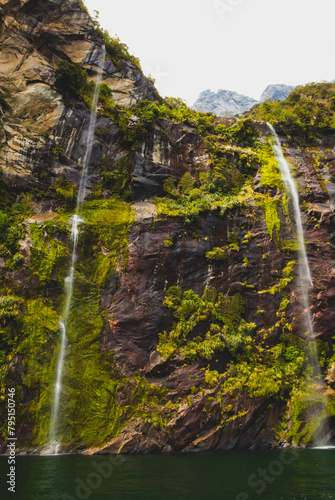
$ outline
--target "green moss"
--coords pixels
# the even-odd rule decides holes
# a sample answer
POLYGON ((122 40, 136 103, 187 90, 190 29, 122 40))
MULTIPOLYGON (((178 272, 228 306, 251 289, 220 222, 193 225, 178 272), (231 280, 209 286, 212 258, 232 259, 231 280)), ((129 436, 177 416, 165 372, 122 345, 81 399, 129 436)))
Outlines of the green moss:
POLYGON ((284 269, 283 268, 282 277, 277 284, 275 284, 272 288, 267 291, 268 292, 272 295, 275 295, 276 293, 281 291, 285 289, 289 283, 290 283, 294 280, 295 276, 293 272, 296 262, 296 260, 291 260, 293 261, 288 262, 284 269))
POLYGON ((171 237, 168 235, 166 239, 164 240, 163 245, 167 248, 168 248, 173 245, 173 241, 171 237))
MULTIPOLYGON (((100 302, 101 292, 107 280, 112 278, 119 268, 126 265, 128 253, 128 232, 134 213, 127 204, 115 199, 91 201, 84 204, 82 213, 85 223, 80 226, 78 249, 81 258, 77 260, 72 303, 67 329, 68 341, 63 373, 60 417, 62 437, 69 447, 95 446, 104 444, 119 432, 132 418, 139 417, 158 426, 167 424, 160 411, 164 403, 166 390, 152 386, 141 377, 126 378, 119 371, 111 352, 101 352, 101 336, 109 319, 100 302)), ((59 323, 60 304, 38 296, 38 290, 33 291, 36 297, 25 300, 3 289, 0 295, 2 303, 0 322, 2 337, 0 344, 0 365, 1 387, 8 386, 8 361, 22 356, 22 383, 17 385, 22 394, 17 400, 18 406, 17 421, 32 426, 33 435, 28 445, 34 446, 43 444, 47 441, 59 348, 59 323), (23 397, 23 391, 30 396, 23 397)), ((32 269, 45 288, 55 272, 66 275, 69 263, 69 248, 58 239, 68 235, 68 217, 63 213, 51 221, 31 225, 31 236, 34 242, 35 254, 31 256, 32 269)))
POLYGON ((47 194, 51 197, 56 199, 60 203, 62 208, 66 211, 70 211, 74 209, 76 205, 78 188, 76 184, 69 181, 63 176, 62 176, 57 179, 49 189, 47 194))
POLYGON ((178 322, 174 324, 170 332, 165 332, 159 335, 158 351, 167 359, 174 354, 180 353, 188 363, 201 359, 211 360, 215 355, 226 349, 233 353, 251 340, 248 333, 254 329, 255 325, 245 323, 242 317, 244 309, 243 299, 238 295, 230 296, 221 294, 217 295, 216 289, 213 294, 208 288, 201 298, 191 290, 182 293, 180 288, 172 287, 168 290, 164 304, 173 311, 178 322))
POLYGON ((66 244, 52 236, 52 232, 50 222, 44 225, 35 223, 30 226, 30 232, 33 243, 33 247, 31 249, 31 259, 30 268, 32 275, 36 277, 40 285, 44 286, 51 281, 50 280, 55 279, 59 282, 63 281, 66 274, 66 270, 69 254, 69 249, 66 244))
POLYGON ((221 197, 218 195, 206 193, 201 198, 193 199, 191 197, 191 190, 190 195, 187 199, 180 197, 176 199, 162 198, 156 198, 153 200, 157 207, 157 211, 158 215, 163 215, 183 218, 188 224, 192 221, 197 220, 200 214, 206 212, 217 211, 222 216, 230 209, 240 206, 242 200, 237 196, 231 196, 221 197))
POLYGON ((270 238, 271 240, 274 236, 278 244, 280 240, 280 233, 281 223, 280 219, 278 215, 278 206, 281 202, 279 198, 275 199, 274 200, 271 196, 267 196, 262 203, 262 207, 264 211, 265 220, 267 229, 270 238))
MULTIPOLYGON (((2 212, 6 212, 9 210, 13 203, 13 196, 11 193, 10 188, 8 183, 5 179, 3 175, 2 169, 0 167, 0 213, 2 212)), ((1 223, 1 216, 0 218, 0 225, 1 223)))
POLYGON ((272 188, 277 188, 281 191, 284 192, 284 187, 281 174, 276 160, 273 153, 271 145, 271 141, 268 139, 266 143, 262 149, 260 154, 261 162, 261 185, 266 186, 272 188))
POLYGON ((53 396, 52 391, 54 374, 56 369, 55 360, 52 356, 52 346, 57 338, 59 327, 58 321, 59 317, 51 301, 39 297, 38 299, 28 300, 25 305, 25 311, 22 320, 22 331, 23 339, 18 347, 17 353, 23 355, 23 368, 24 372, 23 383, 34 395, 34 399, 30 401, 29 407, 24 409, 23 414, 28 422, 33 423, 35 434, 34 438, 37 444, 44 444, 49 426, 49 419, 51 403, 53 396))
MULTIPOLYGON (((19 240, 25 239, 26 231, 25 227, 21 224, 23 217, 15 212, 12 207, 4 211, 0 211, 0 256, 6 258, 10 258, 20 251, 19 240)), ((9 261, 10 264, 15 262, 9 261)), ((15 265, 11 268, 15 269, 15 265)))
POLYGON ((315 391, 314 384, 302 380, 292 391, 291 395, 288 401, 286 411, 283 420, 279 426, 277 433, 277 438, 286 440, 294 446, 311 444, 319 429, 320 423, 320 418, 324 410, 324 397, 315 391))
POLYGON ((230 365, 227 371, 223 389, 231 391, 238 389, 240 392, 246 386, 250 397, 268 397, 272 395, 276 395, 281 398, 290 392, 294 383, 298 383, 302 375, 305 362, 305 356, 302 341, 287 335, 282 337, 281 342, 274 347, 267 347, 254 344, 249 351, 240 357, 237 363, 230 365))
POLYGON ((63 440, 73 446, 91 446, 102 445, 116 435, 129 420, 136 414, 139 418, 142 412, 147 412, 146 404, 150 403, 159 402, 165 390, 153 387, 140 377, 129 380, 121 375, 115 363, 111 352, 101 352, 100 345, 102 332, 107 322, 106 316, 100 305, 99 280, 95 280, 89 270, 82 267, 77 273, 72 313, 69 324, 69 345, 64 376, 64 385, 66 389, 63 396, 61 416, 63 440))
POLYGON ((244 237, 244 238, 242 242, 243 243, 249 243, 251 239, 253 236, 252 232, 250 230, 244 237))
POLYGON ((181 194, 189 194, 190 192, 193 188, 196 181, 195 180, 190 174, 189 172, 186 172, 181 179, 178 185, 178 189, 181 194))
POLYGON ((113 168, 111 166, 107 158, 102 154, 100 168, 100 173, 102 180, 101 189, 109 189, 114 196, 119 196, 125 199, 127 199, 129 195, 129 188, 130 176, 129 172, 131 161, 131 157, 127 155, 123 157, 118 160, 113 168))
POLYGON ((211 370, 213 371, 207 369, 205 373, 205 381, 209 386, 211 388, 215 387, 218 383, 222 375, 220 376, 219 372, 215 370, 211 370))
POLYGON ((217 293, 217 289, 214 287, 210 287, 212 288, 205 288, 202 298, 202 299, 206 301, 213 302, 213 304, 216 300, 218 295, 217 293))
POLYGON ((210 261, 223 261, 227 260, 227 254, 225 250, 221 248, 217 247, 216 246, 213 250, 206 253, 206 258, 210 261))
POLYGON ((0 295, 0 319, 3 324, 5 324, 9 321, 11 321, 18 318, 21 313, 20 306, 22 305, 23 301, 21 298, 13 295, 0 295))
POLYGON ((98 278, 102 285, 108 273, 119 264, 125 269, 127 265, 128 255, 128 235, 131 223, 133 222, 135 212, 125 203, 116 199, 111 199, 107 200, 95 200, 85 203, 82 210, 82 216, 85 222, 79 241, 79 245, 82 249, 81 265, 90 267, 98 278))
POLYGON ((116 199, 109 199, 105 200, 93 200, 85 203, 82 209, 82 216, 84 219, 85 223, 91 226, 112 226, 122 224, 129 224, 133 221, 134 211, 127 204, 120 200, 116 199))

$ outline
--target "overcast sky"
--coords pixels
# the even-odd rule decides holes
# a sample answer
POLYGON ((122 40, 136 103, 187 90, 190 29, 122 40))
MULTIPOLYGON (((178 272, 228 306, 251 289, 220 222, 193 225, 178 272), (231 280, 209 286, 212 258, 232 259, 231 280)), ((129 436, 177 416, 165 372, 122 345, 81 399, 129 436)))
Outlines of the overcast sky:
POLYGON ((214 91, 221 89, 234 90, 258 99, 267 85, 275 83, 295 84, 335 79, 334 57, 335 39, 335 0, 131 0, 84 0, 92 15, 94 9, 99 10, 101 26, 108 30, 111 36, 118 35, 122 41, 128 45, 130 52, 139 58, 145 74, 151 74, 156 80, 156 86, 162 96, 182 97, 191 106, 201 91, 209 88, 214 91))

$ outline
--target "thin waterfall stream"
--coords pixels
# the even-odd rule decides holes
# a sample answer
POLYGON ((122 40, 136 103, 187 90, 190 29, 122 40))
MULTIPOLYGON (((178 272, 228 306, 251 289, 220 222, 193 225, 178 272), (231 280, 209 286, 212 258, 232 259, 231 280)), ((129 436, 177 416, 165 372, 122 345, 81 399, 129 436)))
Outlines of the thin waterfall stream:
MULTIPOLYGON (((275 130, 271 124, 267 123, 273 139, 272 147, 282 178, 287 195, 292 202, 294 217, 295 229, 298 245, 299 284, 300 288, 301 304, 304 311, 306 334, 308 341, 308 347, 309 361, 312 368, 314 383, 316 394, 318 393, 318 389, 322 389, 322 379, 316 344, 312 318, 310 310, 310 305, 308 291, 310 287, 314 287, 307 257, 299 203, 299 197, 295 182, 292 176, 289 165, 284 156, 279 138, 275 130)), ((317 399, 319 408, 313 412, 313 416, 321 422, 326 420, 327 414, 327 405, 326 398, 321 395, 317 399)), ((325 423, 314 442, 315 447, 325 446, 327 443, 327 427, 325 423)))
POLYGON ((62 379, 64 372, 64 367, 66 354, 67 336, 67 330, 73 296, 73 290, 75 270, 76 255, 78 243, 79 229, 79 225, 85 222, 80 216, 81 208, 85 198, 88 173, 88 168, 92 152, 93 145, 100 85, 102 79, 103 65, 105 58, 105 45, 101 49, 100 63, 98 67, 96 82, 92 102, 86 148, 82 168, 82 173, 78 191, 76 210, 75 214, 70 219, 71 224, 70 235, 72 243, 72 249, 69 269, 69 273, 64 282, 65 296, 65 301, 63 311, 59 321, 60 334, 60 346, 57 364, 56 380, 54 388, 54 396, 51 411, 51 416, 49 430, 49 443, 48 447, 52 454, 57 454, 61 445, 59 436, 60 426, 59 416, 60 412, 60 401, 62 390, 62 379))

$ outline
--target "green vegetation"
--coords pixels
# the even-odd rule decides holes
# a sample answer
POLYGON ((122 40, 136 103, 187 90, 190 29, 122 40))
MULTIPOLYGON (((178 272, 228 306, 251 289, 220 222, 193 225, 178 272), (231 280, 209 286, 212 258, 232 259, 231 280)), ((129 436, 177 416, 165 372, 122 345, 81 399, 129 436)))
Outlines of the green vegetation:
POLYGON ((182 293, 181 288, 171 287, 167 292, 166 298, 164 303, 173 313, 178 322, 174 324, 170 332, 165 332, 159 336, 160 341, 157 349, 166 359, 176 354, 182 355, 188 364, 199 358, 210 360, 216 355, 226 349, 233 353, 243 346, 247 345, 251 340, 250 333, 257 326, 251 323, 247 324, 242 318, 244 310, 244 303, 240 295, 229 296, 221 294, 217 296, 215 288, 212 292, 206 289, 204 295, 200 297, 191 290, 182 293))
POLYGON ((235 362, 230 364, 225 375, 226 377, 223 386, 223 390, 232 390, 237 389, 241 391, 246 387, 251 397, 268 397, 274 395, 281 398, 288 397, 291 392, 293 387, 299 382, 304 373, 305 357, 303 342, 289 335, 283 335, 280 342, 273 347, 259 343, 255 343, 250 346, 249 352, 244 352, 238 356, 235 362))
MULTIPOLYGON (((75 273, 73 301, 68 327, 68 344, 61 412, 63 438, 69 446, 78 448, 102 445, 119 433, 131 419, 139 418, 157 427, 165 426, 165 416, 178 408, 178 403, 168 401, 168 390, 151 384, 142 376, 125 377, 115 361, 113 352, 103 350, 100 342, 105 331, 114 327, 113 319, 104 308, 101 298, 107 289, 112 296, 120 285, 128 264, 128 237, 134 214, 126 200, 130 200, 132 167, 141 142, 153 137, 162 137, 167 145, 174 144, 175 136, 169 137, 166 119, 177 125, 186 137, 197 134, 206 146, 199 148, 202 159, 189 160, 189 167, 164 181, 164 196, 154 200, 160 215, 180 218, 181 233, 192 235, 198 248, 212 237, 210 231, 204 239, 198 219, 200 215, 227 216, 221 241, 213 238, 206 254, 207 263, 225 269, 233 265, 243 281, 251 272, 249 260, 259 224, 264 217, 269 238, 275 240, 282 251, 296 252, 296 241, 281 240, 282 235, 289 239, 286 223, 289 217, 288 203, 270 141, 259 140, 258 126, 248 117, 227 128, 212 114, 195 112, 179 99, 143 100, 129 107, 118 106, 113 100, 112 90, 105 84, 101 84, 98 115, 112 119, 117 127, 115 150, 102 155, 99 170, 101 179, 83 205, 75 273), (244 221, 239 228, 235 219, 244 221)), ((284 420, 278 430, 278 439, 284 438, 295 444, 306 442, 315 430, 315 423, 306 424, 305 411, 321 402, 307 400, 311 385, 308 348, 304 341, 293 336, 289 307, 296 260, 282 256, 286 263, 273 286, 259 291, 253 282, 234 283, 245 291, 245 302, 240 294, 229 292, 224 294, 214 288, 205 288, 201 296, 193 290, 172 287, 167 290, 164 305, 175 316, 172 326, 160 334, 157 349, 164 359, 184 366, 199 362, 203 370, 203 383, 198 382, 180 400, 192 406, 194 397, 209 389, 222 407, 222 424, 246 414, 246 410, 233 414, 232 406, 223 407, 223 401, 229 394, 237 398, 240 393, 269 402, 280 400, 287 404, 285 419, 293 424, 288 428, 284 420), (249 297, 260 301, 255 307, 266 326, 262 330, 246 319, 252 302, 249 297), (263 294, 268 294, 277 309, 273 324, 266 324, 263 294)), ((61 175, 40 197, 49 197, 59 210, 53 219, 31 224, 27 220, 34 212, 34 195, 10 187, 0 172, 0 256, 4 262, 0 277, 0 376, 2 401, 9 381, 17 390, 18 421, 33 425, 32 445, 43 444, 48 430, 58 350, 59 321, 64 301, 64 279, 68 272, 71 243, 69 237, 69 220, 76 206, 77 186, 61 175), (9 363, 22 375, 22 383, 10 374, 9 363), (31 248, 24 248, 22 241, 25 237, 31 248)), ((296 89, 284 103, 264 103, 253 110, 250 116, 267 119, 287 135, 292 132, 304 141, 314 139, 321 127, 334 127, 335 86, 330 84, 310 85, 296 89)), ((61 60, 56 71, 56 87, 70 106, 80 101, 90 106, 95 83, 88 81, 88 71, 73 63, 61 60)), ((126 61, 139 68, 139 62, 117 38, 112 38, 94 22, 117 69, 123 71, 126 61)), ((177 242, 177 233, 169 228, 160 249, 165 257, 177 242)), ((98 126, 94 132, 103 147, 112 134, 107 126, 98 126)), ((324 370, 332 355, 326 345, 319 343, 318 348, 324 370)), ((61 162, 64 156, 62 144, 50 144, 53 158, 61 162)), ((259 244, 260 262, 268 257, 268 253, 261 254, 263 241, 259 244)), ((0 106, 5 109, 7 96, 0 94, 0 106)), ((320 157, 316 157, 314 168, 320 173, 320 157)), ((189 147, 191 152, 197 143, 191 137, 189 147)), ((0 408, 0 419, 4 420, 4 410, 0 408)))
MULTIPOLYGON (((256 332, 256 325, 243 320, 244 303, 240 295, 230 295, 217 294, 215 289, 207 289, 201 298, 190 289, 183 293, 180 288, 172 287, 168 290, 164 304, 173 312, 177 322, 173 324, 170 332, 165 332, 159 336, 158 352, 167 359, 177 355, 182 357, 188 365, 198 359, 213 361, 223 352, 227 353, 231 361, 224 373, 207 370, 205 380, 210 387, 220 384, 219 400, 225 391, 241 391, 247 388, 250 397, 269 397, 288 398, 293 388, 303 380, 304 370, 306 363, 306 352, 303 340, 292 337, 289 333, 283 334, 276 345, 267 342, 265 332, 256 332)), ((292 269, 293 263, 289 263, 283 273, 285 277, 292 269)), ((285 297, 281 305, 283 312, 288 305, 285 297)), ((288 277, 284 284, 281 279, 281 287, 286 286, 289 282, 288 277)))
POLYGON ((66 211, 70 211, 74 209, 76 205, 78 188, 76 184, 67 180, 63 175, 55 181, 49 189, 48 194, 50 197, 56 199, 60 204, 62 208, 66 211))
MULTIPOLYGON (((296 383, 291 393, 291 396, 287 403, 283 418, 278 427, 277 432, 277 439, 285 439, 293 446, 298 446, 302 444, 311 444, 316 436, 320 426, 320 416, 325 418, 324 410, 327 406, 327 402, 325 396, 317 392, 315 388, 315 383, 311 380, 302 379, 296 383)), ((334 415, 334 408, 329 408, 329 415, 334 415)))
POLYGON ((95 190, 91 198, 97 198, 101 197, 102 189, 108 189, 114 196, 118 196, 123 199, 127 200, 130 194, 128 188, 129 188, 130 176, 129 172, 130 168, 131 157, 127 155, 119 159, 116 163, 114 167, 111 166, 106 157, 102 155, 100 167, 100 175, 102 179, 101 183, 95 186, 95 190))
POLYGON ((201 134, 213 132, 214 128, 214 116, 207 113, 199 113, 191 109, 180 99, 167 98, 163 100, 160 98, 154 102, 147 100, 143 100, 127 108, 123 108, 117 105, 113 102, 112 97, 105 94, 98 97, 103 107, 99 111, 100 115, 107 116, 111 118, 117 125, 120 131, 118 141, 122 146, 132 151, 137 150, 138 142, 152 132, 159 122, 159 120, 168 119, 173 122, 186 125, 194 128, 201 134), (136 116, 136 121, 133 120, 136 116))
POLYGON ((8 183, 4 178, 3 173, 1 167, 0 169, 0 209, 1 211, 6 210, 8 210, 11 206, 13 202, 13 199, 10 193, 10 191, 8 183))
POLYGON ((52 279, 56 280, 61 285, 66 276, 69 253, 69 249, 67 245, 56 238, 63 234, 67 238, 67 234, 65 228, 58 228, 53 221, 42 226, 37 224, 30 225, 30 232, 33 243, 31 251, 31 261, 30 268, 32 275, 36 277, 40 285, 43 287, 52 279))
POLYGON ((275 125, 277 131, 282 134, 299 141, 299 137, 306 141, 313 141, 318 135, 319 129, 330 127, 335 127, 335 84, 324 82, 322 83, 313 83, 303 86, 298 86, 293 90, 285 101, 265 102, 253 108, 249 113, 253 118, 270 122, 275 125))
POLYGON ((87 75, 87 71, 78 64, 65 60, 61 60, 58 64, 56 71, 55 87, 60 91, 64 98, 68 102, 74 99, 81 100, 84 98, 84 94, 88 87, 87 75))
MULTIPOLYGON (((126 266, 128 255, 128 231, 133 218, 133 212, 128 205, 117 199, 93 200, 84 204, 82 214, 86 223, 81 225, 79 238, 80 258, 76 267, 74 296, 68 328, 68 344, 66 366, 63 382, 64 390, 62 400, 61 426, 64 440, 71 446, 91 446, 104 443, 114 436, 134 417, 141 417, 157 426, 165 425, 158 409, 162 406, 166 390, 152 386, 144 379, 138 376, 127 378, 121 374, 115 363, 111 352, 101 352, 100 347, 102 332, 110 318, 101 306, 100 299, 103 287, 114 278, 119 269, 126 266)), ((39 283, 29 293, 24 289, 0 288, 0 368, 2 399, 8 384, 8 362, 22 363, 22 384, 11 380, 9 384, 17 389, 17 419, 33 426, 32 445, 41 445, 46 443, 57 359, 57 342, 59 338, 59 318, 64 296, 60 293, 54 300, 42 297, 56 279, 60 291, 63 287, 63 281, 68 271, 69 245, 62 242, 68 238, 68 214, 62 213, 56 218, 30 226, 30 235, 33 241, 30 266, 32 279, 39 283), (31 396, 23 397, 23 390, 31 396)), ((6 428, 0 430, 6 436, 6 428)))
POLYGON ((163 245, 167 248, 168 248, 173 245, 173 241, 171 237, 168 235, 166 239, 164 240, 163 245))
POLYGON ((210 261, 225 261, 227 258, 227 254, 225 250, 221 248, 217 247, 216 246, 213 250, 206 253, 206 258, 210 261))

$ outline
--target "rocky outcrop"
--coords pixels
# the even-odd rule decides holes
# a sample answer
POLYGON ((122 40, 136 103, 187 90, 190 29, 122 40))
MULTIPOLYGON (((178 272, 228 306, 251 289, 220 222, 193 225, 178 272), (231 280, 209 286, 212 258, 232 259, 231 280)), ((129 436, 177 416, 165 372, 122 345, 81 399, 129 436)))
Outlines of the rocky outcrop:
MULTIPOLYGON (((1 27, 0 38, 0 89, 10 96, 6 100, 9 108, 1 137, 0 165, 6 177, 15 177, 15 185, 45 188, 60 174, 66 174, 71 180, 78 179, 80 164, 84 155, 89 119, 89 110, 83 106, 74 110, 66 107, 54 86, 56 69, 59 61, 64 59, 78 64, 87 69, 90 78, 94 78, 97 67, 100 63, 102 40, 90 18, 77 0, 51 0, 36 2, 28 0, 0 2, 1 27), (56 147, 61 147, 64 153, 56 160, 52 150, 56 147)), ((129 61, 121 61, 117 68, 107 54, 104 64, 103 80, 112 90, 115 103, 128 106, 142 99, 156 100, 158 94, 152 83, 146 79, 140 69, 129 61)))

